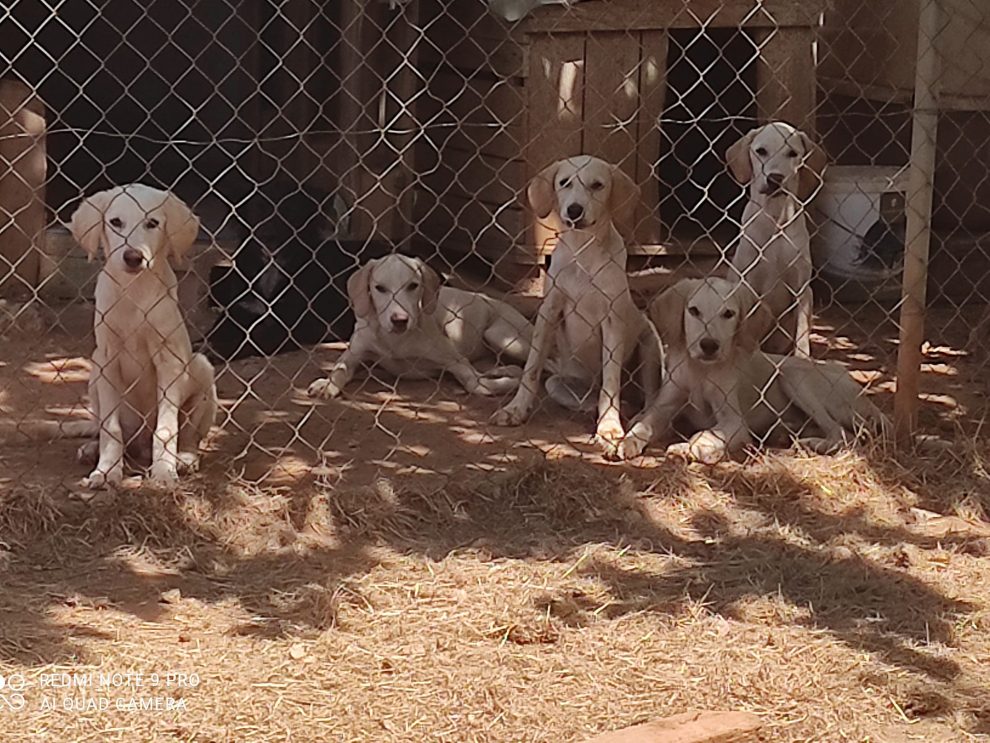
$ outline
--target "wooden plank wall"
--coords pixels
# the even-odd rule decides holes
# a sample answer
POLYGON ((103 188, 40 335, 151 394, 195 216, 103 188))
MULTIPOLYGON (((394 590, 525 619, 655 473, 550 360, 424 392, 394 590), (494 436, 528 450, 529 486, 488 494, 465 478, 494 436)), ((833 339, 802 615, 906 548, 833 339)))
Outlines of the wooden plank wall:
MULTIPOLYGON (((666 31, 611 31, 594 33, 532 34, 527 94, 528 130, 532 145, 527 149, 527 179, 553 160, 588 152, 618 165, 641 186, 641 200, 626 240, 639 245, 661 244, 663 236, 658 213, 659 185, 655 170, 660 151, 660 132, 658 124, 664 105, 668 37, 666 31)), ((552 225, 535 225, 529 243, 521 249, 531 255, 543 254, 552 249, 552 225)))
POLYGON ((415 189, 414 234, 426 252, 439 251, 454 257, 474 253, 494 264, 510 254, 524 236, 527 219, 518 196, 525 177, 523 151, 527 137, 525 127, 525 79, 524 48, 508 26, 487 12, 483 3, 467 3, 448 0, 429 0, 421 10, 421 18, 431 18, 426 34, 433 44, 423 45, 419 69, 427 76, 426 93, 418 102, 416 114, 421 133, 416 155, 417 180, 415 189))

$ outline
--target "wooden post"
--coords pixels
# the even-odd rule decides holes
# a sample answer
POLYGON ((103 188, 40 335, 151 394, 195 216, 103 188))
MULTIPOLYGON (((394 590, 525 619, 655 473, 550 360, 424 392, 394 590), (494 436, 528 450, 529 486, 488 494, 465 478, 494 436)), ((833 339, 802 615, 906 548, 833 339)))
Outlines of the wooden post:
MULTIPOLYGON (((526 129, 529 139, 525 150, 526 176, 521 197, 526 200, 525 188, 531 178, 554 161, 581 154, 584 148, 585 84, 585 38, 583 34, 570 33, 561 35, 539 34, 528 37, 531 45, 529 60, 530 67, 526 88, 526 129)), ((537 219, 526 205, 525 218, 532 219, 531 244, 527 247, 536 263, 536 269, 527 281, 517 282, 517 288, 534 293, 543 293, 543 277, 538 268, 541 256, 549 254, 556 243, 556 220, 552 214, 545 220, 537 219)))
POLYGON ((641 202, 637 210, 637 242, 642 245, 658 245, 664 240, 663 227, 660 218, 660 182, 657 167, 661 158, 662 138, 660 121, 664 111, 667 86, 667 59, 670 33, 666 30, 644 30, 640 36, 641 62, 639 74, 640 104, 636 154, 638 158, 636 179, 641 188, 641 202))
POLYGON ((0 296, 12 298, 31 297, 39 282, 46 218, 45 214, 44 191, 47 170, 45 136, 45 115, 43 105, 30 88, 15 80, 0 80, 0 296))
POLYGON ((926 297, 938 114, 938 80, 942 66, 936 38, 941 30, 940 0, 917 0, 920 4, 909 184, 906 207, 907 213, 900 330, 894 410, 896 435, 903 439, 910 437, 916 430, 926 302, 926 297))

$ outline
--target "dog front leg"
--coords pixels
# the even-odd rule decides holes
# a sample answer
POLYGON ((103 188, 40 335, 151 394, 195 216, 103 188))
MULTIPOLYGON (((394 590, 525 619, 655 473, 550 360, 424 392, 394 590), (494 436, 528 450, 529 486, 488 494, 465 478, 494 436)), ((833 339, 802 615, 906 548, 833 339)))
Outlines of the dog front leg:
POLYGON ((120 408, 123 402, 120 391, 122 387, 118 359, 108 359, 102 356, 94 359, 93 380, 90 393, 95 393, 94 410, 97 414, 99 423, 98 442, 98 460, 95 468, 83 482, 86 487, 99 489, 108 485, 116 486, 122 483, 125 447, 120 419, 120 408))
POLYGON ((563 298, 558 291, 552 289, 541 305, 535 325, 531 347, 517 391, 511 402, 497 411, 491 419, 496 426, 519 426, 526 420, 535 402, 544 366, 551 351, 563 308, 563 298))
POLYGON ((158 487, 172 487, 178 480, 178 455, 179 413, 183 399, 183 393, 189 382, 188 372, 172 350, 166 346, 154 359, 156 370, 157 398, 157 416, 152 445, 152 463, 150 473, 151 483, 158 487))
POLYGON ((338 358, 327 377, 318 379, 311 383, 307 391, 308 397, 327 399, 331 399, 340 395, 343 389, 352 379, 358 366, 364 361, 370 350, 370 345, 365 339, 364 335, 356 333, 351 339, 346 350, 338 358))
POLYGON ((811 358, 810 339, 813 309, 813 292, 810 285, 806 285, 798 298, 796 313, 795 356, 806 358, 811 358))
POLYGON ((616 454, 619 459, 628 460, 640 455, 649 444, 670 432, 674 418, 687 402, 687 395, 684 389, 676 384, 672 379, 666 379, 654 400, 633 422, 629 430, 619 444, 616 454))
POLYGON ((661 341, 651 321, 646 320, 646 326, 640 338, 639 344, 640 354, 640 383, 642 387, 644 396, 644 409, 652 405, 659 391, 664 371, 663 351, 661 341))
POLYGON ((599 396, 596 437, 600 444, 609 452, 614 452, 624 435, 620 414, 622 373, 625 354, 625 329, 621 320, 608 316, 602 326, 602 383, 599 396))

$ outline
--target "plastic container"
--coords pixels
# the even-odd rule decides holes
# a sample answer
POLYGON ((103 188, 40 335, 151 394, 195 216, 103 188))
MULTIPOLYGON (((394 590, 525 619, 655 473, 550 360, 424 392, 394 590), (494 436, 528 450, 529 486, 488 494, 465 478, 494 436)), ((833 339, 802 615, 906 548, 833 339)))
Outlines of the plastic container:
POLYGON ((812 212, 816 229, 812 238, 812 256, 819 276, 828 283, 837 299, 851 301, 900 297, 904 251, 905 205, 908 178, 906 167, 856 166, 831 166, 826 170, 824 184, 813 205, 812 212))

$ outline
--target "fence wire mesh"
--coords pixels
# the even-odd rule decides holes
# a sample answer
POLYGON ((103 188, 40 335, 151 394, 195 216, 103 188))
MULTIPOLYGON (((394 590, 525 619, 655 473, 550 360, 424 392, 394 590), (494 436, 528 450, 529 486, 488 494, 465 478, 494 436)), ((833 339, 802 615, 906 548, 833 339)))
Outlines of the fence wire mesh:
POLYGON ((665 435, 677 420, 689 440, 673 449, 702 460, 772 438, 781 419, 812 448, 830 449, 878 413, 894 416, 893 389, 905 389, 897 416, 918 432, 973 436, 984 410, 990 133, 990 18, 977 0, 926 2, 675 0, 315 2, 60 3, 14 0, 0 17, 3 82, 0 262, 4 344, 2 411, 11 442, 96 419, 102 442, 79 451, 88 466, 52 453, 68 443, 11 446, 3 456, 5 478, 36 481, 120 474, 121 445, 166 482, 198 442, 183 435, 211 394, 192 371, 203 353, 214 368, 219 405, 203 464, 215 476, 231 465, 250 478, 347 478, 504 463, 518 444, 632 458, 643 450, 662 457, 665 435), (112 190, 136 182, 160 191, 112 190))
POLYGON ((986 429, 990 271, 990 2, 963 0, 5 0, 0 11, 0 719, 3 740, 343 741, 575 741, 656 717, 697 725, 680 739, 747 736, 776 741, 976 740, 990 732, 990 486, 986 429), (87 679, 137 676, 144 684, 84 685, 87 679))

